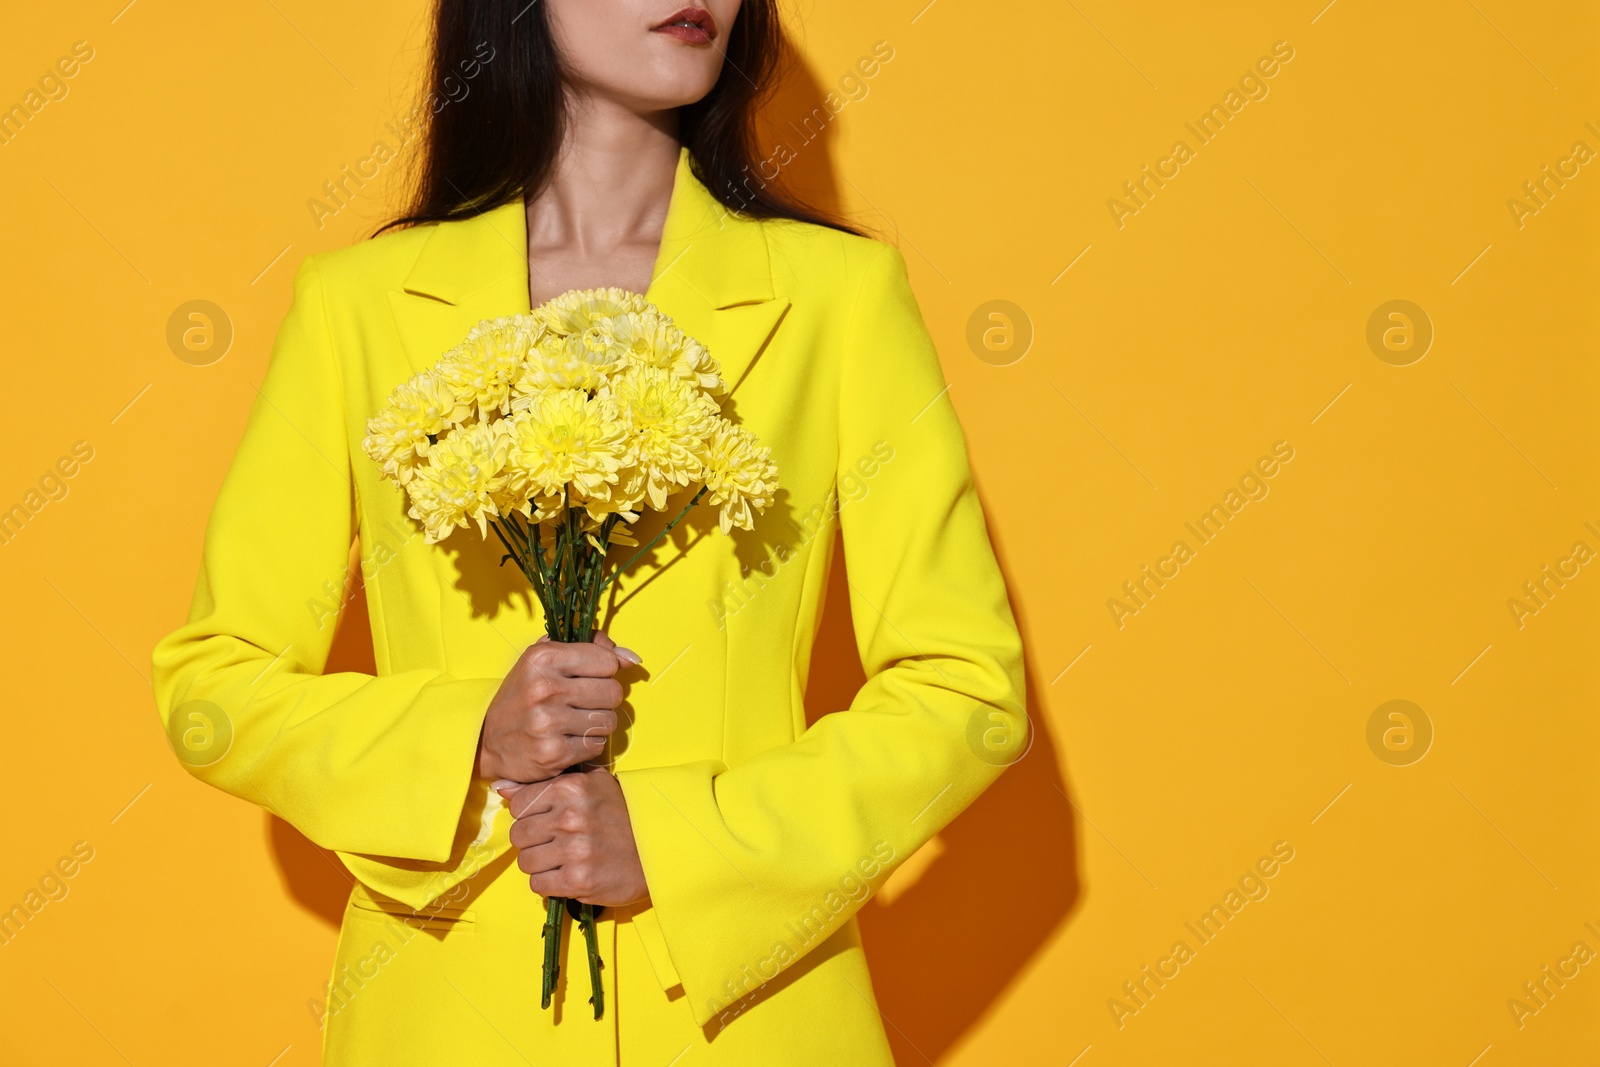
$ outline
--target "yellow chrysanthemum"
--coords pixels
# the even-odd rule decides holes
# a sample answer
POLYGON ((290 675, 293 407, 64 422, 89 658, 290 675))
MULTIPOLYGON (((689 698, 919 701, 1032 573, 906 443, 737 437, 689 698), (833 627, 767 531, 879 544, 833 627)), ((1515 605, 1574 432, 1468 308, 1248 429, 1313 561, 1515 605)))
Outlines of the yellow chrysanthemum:
POLYGON ((771 506, 778 486, 776 465, 770 459, 771 449, 760 446, 754 435, 741 427, 719 418, 706 446, 704 457, 707 503, 720 507, 719 524, 725 534, 735 526, 748 530, 753 528, 753 509, 759 511, 771 506))
POLYGON ((500 422, 474 424, 454 431, 431 448, 426 464, 419 465, 407 488, 412 504, 409 514, 425 525, 427 543, 437 543, 457 527, 467 527, 469 520, 477 522, 481 535, 487 536, 487 519, 500 516, 497 498, 505 491, 508 480, 507 464, 510 451, 510 437, 500 422))
POLYGON ((604 329, 607 323, 630 314, 637 314, 653 309, 652 305, 640 294, 614 287, 583 290, 573 290, 552 299, 540 307, 534 314, 550 331, 566 336, 581 335, 595 328, 604 329))
POLYGON ((512 384, 523 374, 529 349, 536 336, 531 317, 517 316, 486 321, 473 328, 463 343, 446 354, 435 367, 435 372, 459 400, 475 406, 482 416, 487 418, 507 410, 510 402, 512 384))
POLYGON ((513 408, 520 410, 542 391, 553 389, 571 389, 594 391, 622 362, 625 353, 609 339, 600 325, 583 335, 565 335, 547 331, 541 334, 528 352, 522 369, 513 386, 513 408))
POLYGON ((548 522, 560 517, 567 505, 560 495, 535 493, 528 482, 525 473, 513 463, 509 463, 507 470, 507 483, 505 488, 494 496, 493 500, 500 515, 507 516, 514 512, 522 514, 533 524, 548 522))
POLYGON ((723 530, 753 528, 755 513, 772 505, 777 488, 777 468, 753 435, 721 417, 714 394, 725 388, 710 351, 637 293, 611 288, 568 292, 525 315, 483 321, 434 366, 399 386, 369 422, 363 448, 410 497, 410 515, 424 525, 430 543, 474 522, 485 535, 488 522, 518 513, 541 528, 566 520, 568 507, 582 509, 582 531, 597 550, 606 524, 609 544, 635 544, 630 528, 646 505, 664 511, 672 494, 702 482, 723 530))
POLYGON ((403 486, 410 481, 418 460, 429 453, 431 438, 467 419, 472 413, 472 405, 462 400, 433 370, 418 374, 395 389, 384 406, 368 422, 362 449, 380 466, 385 474, 403 486))
MULTIPOLYGON (((585 531, 592 531, 596 525, 610 515, 617 515, 626 523, 636 522, 646 498, 645 479, 643 472, 636 466, 625 465, 618 470, 616 483, 608 485, 605 497, 587 497, 580 501, 585 510, 585 531)), ((614 543, 634 543, 622 533, 623 527, 619 524, 611 539, 614 543)))
POLYGON ((704 346, 677 327, 665 316, 656 313, 633 316, 618 328, 619 337, 626 346, 627 358, 632 364, 662 369, 676 377, 692 382, 708 392, 717 393, 723 389, 719 365, 704 346))
POLYGON ((510 420, 511 462, 536 494, 563 494, 568 486, 582 501, 610 499, 610 487, 618 482, 618 472, 627 458, 627 428, 611 401, 591 397, 581 390, 565 389, 546 391, 532 398, 532 402, 510 420))
POLYGON ((655 367, 636 366, 614 377, 607 385, 607 395, 614 399, 628 422, 629 459, 644 479, 645 493, 652 508, 665 509, 668 494, 701 478, 703 467, 700 454, 718 416, 717 404, 694 384, 655 367))

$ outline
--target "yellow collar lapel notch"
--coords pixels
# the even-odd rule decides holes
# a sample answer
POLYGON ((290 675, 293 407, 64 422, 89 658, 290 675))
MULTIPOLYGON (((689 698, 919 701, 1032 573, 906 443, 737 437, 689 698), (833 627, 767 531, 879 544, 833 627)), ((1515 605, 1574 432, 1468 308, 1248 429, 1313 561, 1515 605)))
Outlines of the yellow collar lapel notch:
POLYGON ((526 218, 520 198, 476 216, 434 226, 400 289, 388 292, 394 319, 413 372, 430 367, 448 350, 461 342, 472 327, 486 319, 529 312, 526 218))
POLYGON ((760 223, 730 212, 694 175, 688 150, 682 149, 658 258, 647 296, 681 328, 707 346, 732 394, 736 390, 789 309, 789 300, 774 295, 766 235, 760 223))
MULTIPOLYGON (((737 388, 788 310, 789 300, 774 295, 766 236, 760 223, 728 211, 693 174, 687 148, 680 155, 661 245, 647 296, 688 333, 707 345, 732 393, 737 388)), ((401 288, 389 293, 394 318, 413 371, 430 367, 482 319, 526 313, 530 307, 525 207, 520 198, 471 218, 433 226, 401 288)))

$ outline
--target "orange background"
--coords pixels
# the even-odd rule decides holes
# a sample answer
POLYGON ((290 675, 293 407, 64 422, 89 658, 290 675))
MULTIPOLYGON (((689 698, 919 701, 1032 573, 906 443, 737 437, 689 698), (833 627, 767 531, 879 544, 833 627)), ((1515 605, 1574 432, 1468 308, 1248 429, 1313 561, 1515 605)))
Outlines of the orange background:
MULTIPOLYGON (((1600 1052, 1600 965, 1582 965, 1539 1005, 1522 988, 1583 944, 1600 953, 1593 703, 1600 578, 1571 559, 1576 541, 1600 552, 1600 491, 1595 466, 1597 173, 1581 163, 1542 206, 1522 189, 1584 144, 1600 151, 1592 4, 1443 3, 994 4, 810 0, 793 8, 803 62, 773 108, 764 148, 788 139, 799 186, 900 244, 940 349, 1028 646, 1035 745, 1000 784, 901 871, 862 918, 881 1003, 901 1063, 1537 1064, 1591 1062, 1600 1052), (1187 129, 1281 40, 1294 53, 1208 144, 1187 129), (1186 530, 1280 441, 1294 451, 1208 545, 1186 530), (1396 298, 1419 306, 1435 335, 1426 353, 1368 347, 1368 318, 1396 298), (1279 841, 1294 853, 1208 944, 1188 931, 1279 841), (883 41, 894 51, 808 145, 790 128, 883 41), (1193 554, 1141 607, 1122 590, 1182 540, 1193 554), (1139 207, 1122 190, 1183 139, 1193 154, 1139 207), (1508 604, 1547 564, 1577 573, 1520 619, 1508 604), (1143 972, 1182 939, 1194 953, 1158 990, 1143 972), (992 299, 1017 306, 1007 319, 977 321, 995 350, 969 345, 969 319, 992 299), (1412 701, 1409 748, 1401 720, 1368 721, 1388 700, 1412 701)), ((397 163, 319 229, 307 204, 411 107, 424 32, 419 2, 107 2, 13 6, 0 45, 0 106, 19 101, 81 40, 94 54, 0 151, 6 234, 0 509, 22 503, 78 441, 93 452, 0 550, 9 695, 3 758, 0 908, 19 903, 66 856, 64 887, 0 952, 4 1062, 314 1064, 320 1039, 308 1007, 326 978, 346 882, 337 866, 288 827, 188 779, 170 753, 150 701, 148 651, 187 611, 205 518, 251 402, 300 257, 362 238, 396 201, 397 163), (166 337, 173 309, 200 298, 225 309, 232 347, 208 366, 177 359, 166 337)), ((835 617, 815 684, 824 703, 860 678, 835 617)), ((343 625, 340 666, 367 661, 359 609, 343 625)))

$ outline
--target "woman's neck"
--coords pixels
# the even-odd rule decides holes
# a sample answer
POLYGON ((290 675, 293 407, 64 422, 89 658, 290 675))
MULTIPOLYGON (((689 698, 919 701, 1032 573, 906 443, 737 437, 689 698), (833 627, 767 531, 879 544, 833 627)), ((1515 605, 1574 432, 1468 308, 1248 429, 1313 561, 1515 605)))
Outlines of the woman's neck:
POLYGON ((563 249, 584 259, 629 246, 659 245, 680 153, 676 111, 640 114, 609 100, 575 91, 562 150, 542 191, 527 204, 529 248, 563 249))

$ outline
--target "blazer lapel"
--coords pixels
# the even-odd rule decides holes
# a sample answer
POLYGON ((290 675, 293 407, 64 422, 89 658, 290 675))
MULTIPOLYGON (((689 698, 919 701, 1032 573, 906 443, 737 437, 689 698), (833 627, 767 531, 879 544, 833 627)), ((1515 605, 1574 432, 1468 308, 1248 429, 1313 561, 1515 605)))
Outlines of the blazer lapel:
POLYGON ((718 362, 730 394, 737 390, 789 308, 789 300, 774 295, 767 239, 761 223, 733 214, 711 194, 693 173, 690 153, 683 149, 680 158, 654 277, 646 295, 687 333, 703 343, 718 362))
MULTIPOLYGON (((703 343, 718 362, 730 394, 740 386, 790 306, 787 299, 774 296, 767 241, 760 223, 730 213, 694 175, 686 148, 680 156, 654 276, 645 295, 685 331, 703 343)), ((388 293, 399 335, 413 372, 430 367, 481 320, 530 311, 526 224, 523 202, 519 199, 468 219, 435 225, 400 289, 388 293)))
POLYGON ((472 327, 484 319, 529 312, 528 269, 526 255, 526 216, 520 199, 468 219, 435 225, 401 288, 387 294, 400 337, 413 372, 432 366, 445 352, 462 341, 472 327))

